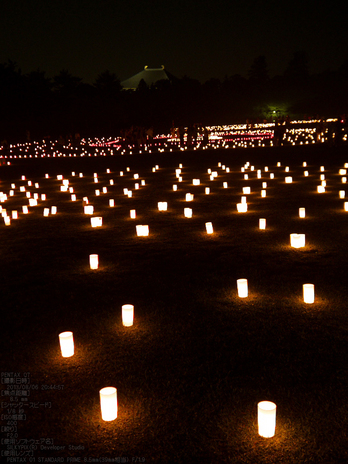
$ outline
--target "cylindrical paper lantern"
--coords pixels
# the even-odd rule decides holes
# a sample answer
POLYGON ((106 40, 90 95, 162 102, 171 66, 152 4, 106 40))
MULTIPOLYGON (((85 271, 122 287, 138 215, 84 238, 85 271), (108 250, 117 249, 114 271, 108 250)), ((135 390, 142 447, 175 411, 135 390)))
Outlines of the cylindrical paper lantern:
POLYGON ((53 215, 57 213, 57 206, 52 206, 51 209, 51 214, 53 214, 53 215))
POLYGON ((314 303, 315 294, 314 293, 314 284, 303 284, 303 296, 304 302, 310 304, 314 303))
POLYGON ((263 189, 261 191, 261 197, 266 197, 266 191, 267 190, 263 189))
POLYGON ((158 202, 158 210, 161 211, 167 211, 167 202, 158 202))
POLYGON ((238 296, 241 298, 246 298, 248 295, 248 280, 246 279, 239 279, 237 280, 237 284, 238 296))
POLYGON ((259 229, 264 230, 266 227, 266 219, 264 218, 260 218, 259 221, 259 229))
POLYGON ((98 269, 99 265, 99 258, 98 254, 91 254, 90 256, 89 254, 90 269, 94 269, 92 270, 98 269))
POLYGON ((93 228, 97 227, 101 227, 102 225, 102 217, 91 217, 90 222, 91 220, 91 225, 93 228))
POLYGON ((290 241, 291 247, 300 248, 305 246, 305 234, 299 234, 293 233, 295 234, 290 234, 290 241))
POLYGON ((46 217, 48 217, 50 212, 50 209, 48 208, 44 208, 43 212, 43 216, 46 217))
POLYGON ((109 205, 110 207, 114 207, 115 206, 114 199, 109 199, 109 205))
POLYGON ((136 217, 136 210, 130 210, 130 218, 135 219, 136 217))
POLYGON ((339 196, 341 199, 345 198, 345 191, 344 190, 340 190, 339 192, 339 196))
POLYGON ((94 209, 93 205, 85 205, 84 208, 84 214, 93 214, 94 210, 94 209))
POLYGON ((207 234, 213 234, 213 227, 212 222, 209 222, 205 223, 205 225, 207 234))
POLYGON ((138 225, 137 224, 136 229, 137 236, 148 236, 149 234, 149 226, 147 225, 138 225))
POLYGON ((238 203, 237 206, 237 211, 240 213, 246 212, 247 210, 247 203, 238 203))
POLYGON ((106 387, 102 389, 101 388, 100 392, 100 402, 102 418, 105 421, 111 421, 116 419, 118 411, 117 398, 117 389, 113 387, 106 387))
POLYGON ((292 183, 292 177, 291 176, 287 176, 286 178, 285 176, 285 183, 292 183))
POLYGON ((305 216, 305 209, 306 208, 303 207, 299 208, 299 216, 300 218, 304 218, 305 216))
POLYGON ((228 188, 228 183, 227 182, 223 182, 223 188, 228 188))
POLYGON ((177 191, 177 185, 175 184, 173 184, 173 191, 177 191))
POLYGON ((210 189, 211 188, 207 187, 205 189, 205 194, 208 195, 210 194, 210 189))
POLYGON ((258 403, 258 432, 260 436, 267 438, 273 437, 275 433, 276 417, 276 404, 272 402, 267 401, 263 401, 258 403))
POLYGON ((122 306, 122 322, 125 327, 129 327, 133 325, 134 313, 134 306, 130 304, 127 304, 122 306))
POLYGON ((185 199, 187 202, 192 201, 193 201, 194 195, 189 193, 187 193, 186 192, 185 199))
POLYGON ((193 185, 200 185, 200 179, 193 179, 192 181, 193 185))
POLYGON ((344 202, 344 210, 347 211, 348 211, 348 202, 346 202, 348 201, 344 202))
POLYGON ((187 218, 191 218, 192 216, 192 209, 190 208, 184 208, 184 216, 187 218))
POLYGON ((250 187, 243 187, 243 195, 250 194, 251 192, 251 191, 250 187))
POLYGON ((69 331, 64 332, 59 334, 59 339, 61 351, 63 357, 70 357, 75 354, 74 353, 74 348, 73 333, 69 331))

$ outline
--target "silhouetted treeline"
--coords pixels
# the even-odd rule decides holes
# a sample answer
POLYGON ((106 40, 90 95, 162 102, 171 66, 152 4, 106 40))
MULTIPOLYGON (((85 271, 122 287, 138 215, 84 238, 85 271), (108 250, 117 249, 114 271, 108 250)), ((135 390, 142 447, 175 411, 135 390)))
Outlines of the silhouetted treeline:
POLYGON ((78 133, 84 136, 117 136, 120 131, 133 125, 154 128, 155 132, 168 131, 173 123, 177 126, 196 123, 208 125, 244 122, 248 119, 262 120, 288 115, 292 118, 309 116, 332 117, 348 113, 348 59, 335 71, 328 70, 318 74, 308 74, 308 56, 303 52, 296 52, 283 74, 270 78, 265 56, 255 58, 246 77, 239 75, 227 76, 222 80, 212 78, 202 84, 197 80, 185 76, 171 81, 160 81, 149 88, 142 81, 136 91, 124 91, 116 75, 108 71, 101 73, 92 85, 84 83, 81 78, 72 75, 65 69, 53 78, 46 77, 44 71, 38 70, 25 74, 11 61, 0 65, 0 140, 17 141, 28 139, 38 139, 49 135, 53 138, 78 133))

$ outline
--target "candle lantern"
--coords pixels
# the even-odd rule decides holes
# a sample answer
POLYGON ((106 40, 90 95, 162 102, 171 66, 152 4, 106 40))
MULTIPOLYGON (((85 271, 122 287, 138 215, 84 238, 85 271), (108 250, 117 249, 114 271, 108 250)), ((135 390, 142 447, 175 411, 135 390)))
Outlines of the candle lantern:
POLYGON ((41 194, 41 200, 44 201, 46 200, 46 194, 41 194))
POLYGON ((261 191, 261 197, 266 197, 266 190, 264 189, 262 190, 261 191))
POLYGON ((115 206, 114 199, 109 199, 109 205, 110 207, 114 207, 115 206))
POLYGON ((251 192, 251 188, 249 187, 243 187, 243 193, 244 195, 252 193, 251 192))
POLYGON ((270 179, 274 179, 274 173, 270 173, 270 179))
POLYGON ((129 327, 133 325, 134 313, 134 306, 130 304, 127 304, 122 306, 122 322, 125 327, 129 327))
POLYGON ((192 201, 193 201, 194 197, 194 195, 189 193, 186 193, 185 199, 187 202, 192 201))
POLYGON ((247 212, 247 203, 238 203, 237 206, 237 211, 240 213, 247 212))
POLYGON ((344 202, 344 210, 347 211, 348 211, 348 202, 346 202, 348 201, 344 202))
POLYGON ((210 189, 211 188, 207 187, 205 189, 205 194, 208 195, 210 194, 210 189))
POLYGON ((51 214, 53 215, 57 213, 57 206, 52 206, 51 209, 51 214))
POLYGON ((200 179, 193 179, 192 181, 193 185, 200 185, 200 179))
POLYGON ((94 210, 94 209, 93 205, 85 205, 84 208, 84 214, 93 214, 94 210))
POLYGON ((12 213, 12 219, 18 219, 18 211, 17 210, 13 210, 12 213))
POLYGON ((161 211, 167 211, 167 202, 158 202, 158 210, 161 211))
POLYGON ((262 184, 262 188, 265 189, 267 188, 267 182, 263 182, 262 184))
POLYGON ((100 402, 102 419, 105 421, 111 421, 116 419, 118 411, 117 396, 117 389, 113 387, 105 387, 100 390, 100 402))
POLYGON ((99 265, 99 258, 98 254, 91 254, 90 256, 89 254, 90 269, 94 270, 98 269, 99 265))
POLYGON ((260 436, 267 438, 273 437, 275 433, 276 417, 276 404, 272 402, 267 401, 263 401, 258 403, 258 432, 260 436))
POLYGON ((22 205, 22 210, 23 214, 28 214, 28 206, 24 205, 23 207, 22 205))
POLYGON ((339 192, 339 196, 341 199, 345 198, 345 191, 344 190, 340 190, 339 192))
POLYGON ((303 298, 305 303, 310 304, 314 303, 314 297, 315 299, 314 290, 314 284, 303 284, 303 298))
POLYGON ((264 218, 260 218, 259 221, 259 229, 264 230, 266 229, 266 219, 264 218))
POLYGON ((177 191, 177 185, 175 184, 173 184, 173 191, 177 191))
POLYGON ((240 298, 244 298, 248 297, 248 280, 246 279, 238 279, 237 281, 237 285, 238 295, 240 298))
POLYGON ((102 225, 102 217, 91 217, 90 221, 93 228, 97 227, 101 227, 102 225))
POLYGON ((294 234, 290 234, 290 241, 291 247, 298 248, 304 247, 305 245, 305 234, 300 234, 292 233, 294 234))
POLYGON ((48 208, 44 208, 43 212, 43 216, 46 217, 50 216, 49 215, 50 209, 48 208))
POLYGON ((184 216, 187 218, 192 218, 192 209, 190 208, 184 208, 184 216))
POLYGON ((59 339, 62 357, 70 357, 74 355, 74 345, 73 334, 71 331, 67 331, 59 334, 59 339))
POLYGON ((138 225, 137 224, 136 229, 137 236, 148 236, 149 234, 149 226, 147 225, 138 225))
POLYGON ((213 227, 212 222, 209 222, 205 223, 205 225, 207 234, 213 234, 213 227))
POLYGON ((285 176, 285 183, 292 183, 292 177, 291 176, 287 176, 286 178, 285 176))
POLYGON ((305 216, 305 209, 306 208, 303 207, 299 208, 299 216, 300 218, 304 218, 305 216))
POLYGON ((71 201, 76 201, 76 194, 71 194, 71 201))
POLYGON ((322 185, 318 185, 317 188, 317 193, 324 193, 325 191, 325 187, 322 185))
POLYGON ((223 182, 223 188, 228 188, 228 183, 227 182, 223 182))
POLYGON ((130 210, 130 218, 135 219, 136 217, 136 210, 130 210))

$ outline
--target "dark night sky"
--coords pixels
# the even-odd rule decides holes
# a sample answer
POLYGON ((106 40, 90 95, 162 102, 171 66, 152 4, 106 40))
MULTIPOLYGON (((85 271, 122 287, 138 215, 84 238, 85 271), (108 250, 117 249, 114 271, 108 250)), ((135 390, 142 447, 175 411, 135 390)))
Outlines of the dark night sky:
POLYGON ((265 54, 271 76, 283 73, 294 52, 298 50, 305 50, 310 58, 309 67, 310 74, 330 69, 336 71, 348 57, 348 2, 290 1, 224 1, 220 0, 208 1, 178 0, 170 2, 163 0, 101 0, 97 1, 89 0, 5 0, 1 5, 0 52, 0 62, 15 61, 24 73, 39 69, 43 71, 50 77, 65 69, 91 83, 102 72, 108 69, 123 80, 142 70, 144 66, 159 67, 163 64, 167 70, 178 77, 187 76, 198 79, 202 82, 212 77, 223 79, 226 75, 241 74, 245 77, 255 57, 265 54))

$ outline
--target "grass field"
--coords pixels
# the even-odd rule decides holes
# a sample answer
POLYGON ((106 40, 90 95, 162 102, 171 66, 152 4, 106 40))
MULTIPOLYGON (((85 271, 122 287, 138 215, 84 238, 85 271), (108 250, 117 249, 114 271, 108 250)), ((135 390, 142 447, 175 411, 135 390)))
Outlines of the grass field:
POLYGON ((0 190, 7 194, 15 182, 15 192, 2 206, 9 212, 19 210, 19 219, 0 225, 2 391, 7 390, 4 373, 11 372, 30 376, 30 396, 16 401, 2 395, 2 414, 8 414, 8 409, 23 410, 27 418, 15 422, 17 437, 2 433, 3 449, 9 452, 18 442, 37 445, 31 456, 40 462, 65 462, 80 457, 82 462, 233 463, 347 463, 348 375, 347 247, 348 215, 337 192, 347 189, 338 172, 348 160, 347 147, 303 147, 232 150, 91 158, 75 158, 18 160, 0 168, 0 190), (272 439, 259 437, 257 427, 257 402, 267 400, 277 403, 276 433, 272 439), (102 421, 100 412, 99 389, 113 385, 118 391, 118 418, 113 422, 102 421), (57 334, 67 330, 74 332, 75 354, 70 358, 62 358, 57 334), (48 198, 22 215, 21 206, 29 203, 19 186, 24 185, 32 192, 45 193, 48 198), (89 216, 83 214, 82 198, 87 196, 97 215, 103 217, 103 227, 92 229, 89 216), (121 305, 128 303, 135 305, 134 326, 125 329, 121 322, 121 305), (306 233, 306 246, 298 250, 290 247, 290 233, 306 233), (315 284, 315 304, 303 303, 302 284, 315 284), (247 213, 237 213, 243 186, 251 186, 247 213), (69 193, 60 191, 59 173, 69 180, 78 201, 71 202, 69 193), (248 278, 249 296, 245 299, 238 298, 236 279, 248 278), (100 269, 91 271, 87 257, 93 252, 99 255, 100 269), (149 237, 136 237, 135 224, 149 224, 149 237), (241 169, 248 160, 256 168, 245 181, 241 169), (326 174, 326 193, 316 193, 321 174, 326 174), (43 218, 43 207, 57 206, 58 214, 43 218), (158 212, 157 201, 168 201, 168 212, 158 212), (215 234, 207 236, 204 224, 212 221, 215 234), (266 231, 258 230, 258 218, 267 218, 266 231), (217 179, 209 181, 208 167, 219 172, 217 179), (183 166, 181 183, 174 176, 180 162, 183 166), (184 218, 184 207, 193 208, 193 218, 184 218), (298 207, 306 207, 306 219, 298 218, 298 207), (267 182, 267 197, 260 196, 262 182, 267 182), (95 196, 95 189, 106 186, 109 192, 95 196), (194 202, 185 203, 185 193, 194 193, 194 202), (133 189, 133 198, 125 197, 123 188, 133 189), (145 185, 134 191, 134 183, 145 179, 145 185), (138 211, 136 220, 129 217, 130 208, 138 211), (202 180, 200 186, 192 186, 193 177, 202 180), (293 176, 293 184, 285 184, 285 176, 293 176), (108 207, 109 198, 115 198, 115 208, 108 207), (262 169, 262 178, 256 178, 257 169, 262 169), (210 195, 205 194, 204 187, 211 187, 210 195), (96 171, 100 182, 92 182, 96 171), (230 172, 217 166, 220 161, 230 172))

